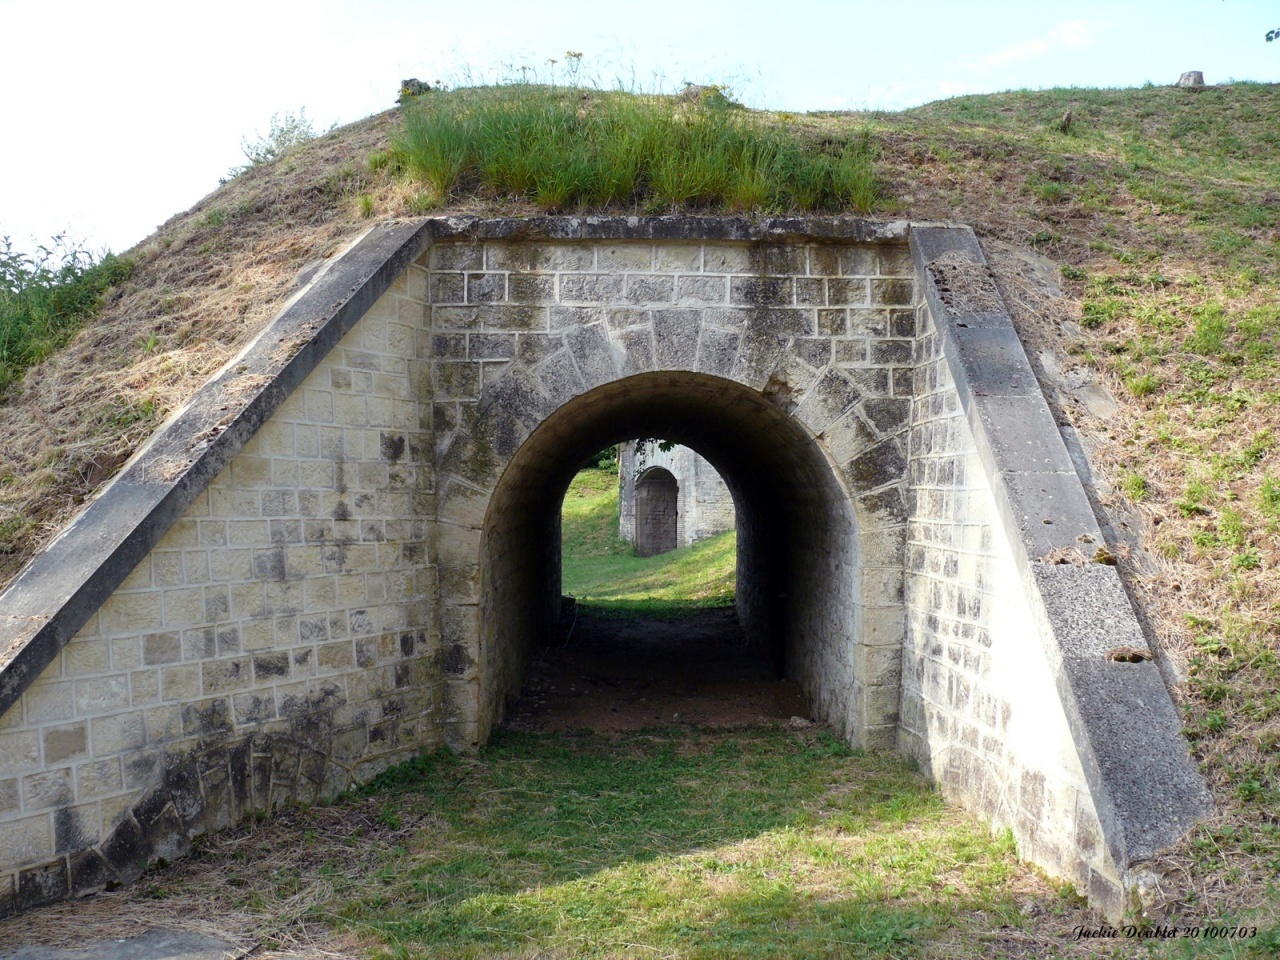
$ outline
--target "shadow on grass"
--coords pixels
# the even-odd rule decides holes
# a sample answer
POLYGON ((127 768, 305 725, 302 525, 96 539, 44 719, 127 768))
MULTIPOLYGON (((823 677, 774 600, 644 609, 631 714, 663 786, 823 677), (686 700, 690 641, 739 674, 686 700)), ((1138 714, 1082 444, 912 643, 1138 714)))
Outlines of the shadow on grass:
POLYGON ((503 732, 473 759, 442 753, 421 757, 383 774, 364 791, 398 815, 430 811, 432 827, 386 855, 385 868, 341 891, 343 922, 375 934, 395 957, 609 957, 620 956, 745 957, 914 956, 955 925, 1014 923, 1019 913, 1007 881, 1018 871, 1010 842, 944 807, 939 797, 900 757, 859 757, 825 731, 756 728, 744 731, 657 729, 623 737, 503 732))
POLYGON ((710 609, 733 609, 734 598, 729 596, 705 600, 670 600, 655 598, 609 600, 593 599, 579 602, 577 606, 578 615, 609 619, 628 619, 641 616, 662 620, 672 620, 691 616, 710 609))

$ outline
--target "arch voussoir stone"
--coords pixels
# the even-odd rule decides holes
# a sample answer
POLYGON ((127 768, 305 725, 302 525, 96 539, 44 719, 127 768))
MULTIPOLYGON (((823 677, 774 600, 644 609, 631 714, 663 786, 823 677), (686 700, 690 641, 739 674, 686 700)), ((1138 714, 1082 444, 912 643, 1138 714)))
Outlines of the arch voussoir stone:
POLYGON ((803 402, 811 387, 820 381, 820 371, 785 347, 763 385, 762 394, 789 415, 793 414, 803 402))
POLYGON ((441 520, 456 526, 463 526, 479 529, 483 524, 485 508, 490 491, 479 489, 456 478, 446 478, 440 484, 441 488, 437 502, 437 514, 441 520))
POLYGON ((854 383, 839 370, 827 368, 823 370, 816 384, 809 390, 795 411, 795 416, 816 436, 821 436, 839 418, 850 410, 862 398, 862 393, 854 383))
POLYGON ((836 462, 845 464, 879 441, 880 438, 857 410, 855 400, 855 406, 826 426, 820 434, 822 441, 836 462))
POLYGON ((700 332, 697 347, 697 360, 695 368, 698 372, 728 378, 737 365, 741 342, 741 335, 739 331, 710 326, 704 324, 700 332))
POLYGON ((653 311, 652 327, 655 350, 654 369, 699 370, 698 362, 699 346, 702 334, 702 311, 697 309, 659 309, 653 311))
POLYGON ((811 325, 806 316, 807 311, 776 307, 758 307, 738 312, 742 315, 742 337, 738 357, 732 376, 736 381, 757 389, 762 389, 780 361, 788 354, 788 349, 793 336, 811 333, 811 325))
POLYGON ((900 482, 906 469, 907 457, 903 442, 893 438, 884 440, 848 461, 842 468, 851 489, 868 490, 900 482))
POLYGON ((612 382, 620 375, 619 363, 605 323, 599 322, 581 326, 569 327, 566 332, 566 340, 571 355, 584 385, 589 388, 612 382))
POLYGON ((477 487, 491 486, 496 480, 501 468, 501 457, 483 437, 476 438, 459 430, 449 441, 440 460, 439 469, 446 476, 457 476, 477 487))
POLYGON ((618 367, 621 376, 627 376, 648 372, 655 369, 655 354, 653 328, 649 323, 610 332, 609 339, 619 356, 618 367))
POLYGON ((557 407, 588 389, 568 349, 562 349, 541 360, 533 369, 542 391, 557 407))

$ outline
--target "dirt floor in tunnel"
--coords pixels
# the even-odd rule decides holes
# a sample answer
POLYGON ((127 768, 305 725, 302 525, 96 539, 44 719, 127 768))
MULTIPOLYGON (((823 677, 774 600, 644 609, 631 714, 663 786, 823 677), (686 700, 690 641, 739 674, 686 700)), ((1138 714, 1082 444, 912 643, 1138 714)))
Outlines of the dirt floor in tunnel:
POLYGON ((683 725, 729 727, 809 717, 807 704, 797 684, 781 678, 767 651, 749 646, 733 609, 703 610, 673 618, 639 614, 606 616, 585 607, 562 622, 555 643, 536 653, 522 694, 503 726, 523 730, 593 730, 599 732, 621 732, 656 726, 683 725))

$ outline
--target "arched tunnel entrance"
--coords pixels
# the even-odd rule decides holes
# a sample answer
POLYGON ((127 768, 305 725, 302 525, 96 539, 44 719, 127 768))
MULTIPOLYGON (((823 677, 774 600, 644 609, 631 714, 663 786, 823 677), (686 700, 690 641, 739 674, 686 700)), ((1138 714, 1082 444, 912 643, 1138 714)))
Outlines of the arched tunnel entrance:
POLYGON ((487 507, 481 544, 480 661, 477 665, 483 699, 497 715, 518 695, 532 653, 552 636, 560 611, 560 509, 565 492, 581 463, 604 446, 638 436, 660 436, 693 448, 711 463, 729 486, 736 508, 738 537, 736 609, 750 646, 768 652, 783 674, 799 683, 817 715, 847 734, 857 725, 854 649, 859 628, 861 548, 848 490, 822 446, 791 415, 785 404, 728 379, 690 372, 652 372, 611 381, 564 403, 532 430, 503 469, 487 507))

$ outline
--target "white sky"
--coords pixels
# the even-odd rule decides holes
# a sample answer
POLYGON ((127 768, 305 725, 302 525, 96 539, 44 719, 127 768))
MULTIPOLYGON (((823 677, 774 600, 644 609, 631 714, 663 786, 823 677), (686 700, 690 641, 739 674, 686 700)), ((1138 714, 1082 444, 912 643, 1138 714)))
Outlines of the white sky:
POLYGON ((0 0, 0 233, 24 248, 64 231, 98 249, 125 250, 212 190, 231 167, 243 162, 241 140, 267 131, 272 114, 305 110, 318 130, 392 107, 402 77, 451 83, 498 78, 523 65, 545 70, 547 59, 581 50, 583 74, 606 86, 677 88, 682 82, 727 83, 748 105, 792 110, 902 108, 958 94, 1059 86, 1132 86, 1173 83, 1183 70, 1202 69, 1208 82, 1280 79, 1280 43, 1264 43, 1263 34, 1280 23, 1276 0, 1077 0, 1070 4, 1001 0, 965 4, 950 0, 862 0, 571 2, 540 0, 363 0, 223 0, 217 4, 123 0, 0 0))

